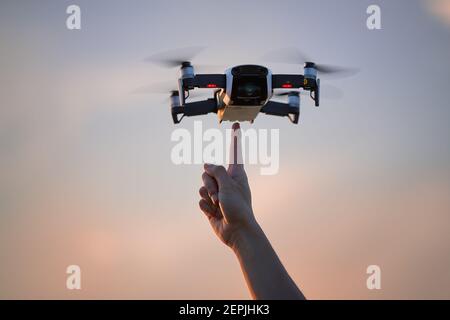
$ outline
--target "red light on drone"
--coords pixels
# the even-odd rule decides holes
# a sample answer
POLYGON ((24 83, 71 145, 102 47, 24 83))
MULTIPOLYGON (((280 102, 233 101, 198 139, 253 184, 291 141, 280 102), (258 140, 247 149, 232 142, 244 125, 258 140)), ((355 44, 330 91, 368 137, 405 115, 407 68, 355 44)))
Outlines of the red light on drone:
POLYGON ((208 84, 207 83, 207 88, 217 88, 217 85, 212 83, 208 84))
POLYGON ((291 83, 284 83, 286 84, 282 84, 282 88, 292 88, 293 87, 291 83))

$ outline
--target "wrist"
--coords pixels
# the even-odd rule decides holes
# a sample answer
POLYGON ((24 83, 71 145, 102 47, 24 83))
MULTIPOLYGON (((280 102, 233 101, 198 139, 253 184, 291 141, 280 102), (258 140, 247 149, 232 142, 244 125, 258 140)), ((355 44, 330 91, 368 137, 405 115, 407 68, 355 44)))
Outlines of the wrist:
POLYGON ((233 240, 230 244, 231 249, 237 254, 239 254, 244 251, 249 252, 253 248, 257 246, 260 242, 264 240, 265 236, 264 233, 258 223, 254 220, 238 229, 234 235, 233 240))

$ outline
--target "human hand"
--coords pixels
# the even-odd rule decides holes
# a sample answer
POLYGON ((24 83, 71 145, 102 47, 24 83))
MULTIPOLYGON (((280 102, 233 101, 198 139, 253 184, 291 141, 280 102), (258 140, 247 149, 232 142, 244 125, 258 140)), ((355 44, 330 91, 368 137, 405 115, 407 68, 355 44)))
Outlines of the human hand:
POLYGON ((251 197, 251 193, 246 173, 240 159, 242 159, 240 127, 236 122, 233 126, 233 137, 231 145, 232 151, 232 158, 227 170, 222 166, 218 166, 210 164, 204 164, 205 171, 202 176, 203 184, 199 191, 201 198, 199 202, 200 209, 204 212, 217 236, 229 247, 234 248, 241 238, 257 230, 258 226, 252 210, 251 197))

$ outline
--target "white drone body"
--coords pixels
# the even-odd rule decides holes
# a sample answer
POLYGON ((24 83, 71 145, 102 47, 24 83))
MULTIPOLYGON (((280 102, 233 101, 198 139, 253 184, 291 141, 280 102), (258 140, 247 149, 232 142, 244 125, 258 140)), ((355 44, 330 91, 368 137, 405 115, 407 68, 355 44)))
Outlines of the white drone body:
POLYGON ((253 122, 259 113, 280 116, 286 116, 294 123, 298 123, 300 111, 300 97, 299 90, 310 91, 316 106, 319 106, 320 81, 317 77, 317 72, 314 63, 306 63, 304 67, 304 75, 298 74, 273 74, 267 67, 256 65, 241 65, 227 69, 224 74, 195 74, 193 66, 188 62, 183 62, 181 66, 181 76, 178 82, 179 91, 172 91, 171 100, 171 110, 174 123, 179 123, 184 116, 204 115, 212 112, 217 114, 220 122, 225 121, 253 122), (201 101, 187 102, 189 91, 197 88, 204 88, 215 89, 213 98, 201 101), (273 89, 285 89, 290 91, 279 94, 288 96, 288 104, 270 100, 274 96, 273 89), (177 116, 181 114, 181 119, 177 116))

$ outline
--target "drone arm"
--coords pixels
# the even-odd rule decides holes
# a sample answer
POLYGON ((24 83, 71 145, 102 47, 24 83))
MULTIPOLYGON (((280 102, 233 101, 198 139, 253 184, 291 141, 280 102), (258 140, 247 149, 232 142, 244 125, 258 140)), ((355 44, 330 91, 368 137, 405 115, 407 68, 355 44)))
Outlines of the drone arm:
POLYGON ((280 102, 270 101, 265 105, 263 106, 260 112, 270 115, 279 116, 283 116, 281 117, 287 116, 293 123, 297 124, 299 119, 299 108, 297 107, 291 106, 288 104, 282 103, 280 102))
POLYGON ((304 76, 302 75, 279 74, 274 74, 276 75, 272 75, 272 88, 275 89, 296 89, 304 87, 304 76))
POLYGON ((183 117, 179 118, 179 115, 191 117, 190 116, 204 115, 213 112, 217 112, 217 103, 215 99, 207 99, 209 100, 199 101, 187 103, 183 106, 172 106, 172 117, 175 124, 179 123, 183 117))
POLYGON ((315 102, 315 106, 318 107, 320 102, 320 79, 314 80, 316 79, 311 79, 307 78, 302 75, 278 74, 274 74, 276 75, 272 75, 272 89, 297 89, 302 88, 305 90, 313 92, 314 94, 313 98, 315 102))
POLYGON ((216 88, 225 88, 226 86, 226 76, 223 74, 196 74, 191 80, 190 87, 205 88, 213 89, 216 88))

